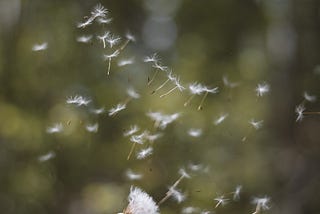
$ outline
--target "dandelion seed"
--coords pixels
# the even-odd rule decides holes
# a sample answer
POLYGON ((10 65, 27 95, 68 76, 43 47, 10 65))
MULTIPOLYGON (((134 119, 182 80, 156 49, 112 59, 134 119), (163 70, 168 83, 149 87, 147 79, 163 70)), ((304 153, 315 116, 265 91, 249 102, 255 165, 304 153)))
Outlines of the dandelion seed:
POLYGON ((82 43, 89 43, 91 41, 92 37, 92 35, 85 35, 77 37, 76 41, 82 43))
POLYGON ((181 168, 179 169, 179 173, 181 176, 181 178, 191 178, 191 176, 187 173, 185 169, 181 168))
POLYGON ((136 173, 131 170, 132 169, 128 169, 126 172, 126 177, 130 180, 140 180, 143 176, 142 174, 136 173))
POLYGON ((180 191, 176 191, 175 193, 176 188, 179 184, 184 178, 188 178, 192 177, 185 171, 186 170, 182 168, 180 169, 179 170, 180 177, 175 182, 169 189, 166 193, 166 194, 158 203, 158 205, 160 205, 170 198, 174 193, 176 198, 177 197, 181 199, 183 198, 183 195, 179 195, 178 192, 180 191))
POLYGON ((47 154, 43 155, 38 158, 39 162, 44 162, 49 160, 55 157, 57 155, 52 151, 48 152, 47 154))
POLYGON ((155 121, 155 126, 156 128, 159 127, 162 129, 165 129, 167 125, 171 123, 180 117, 180 113, 176 113, 171 115, 165 115, 159 112, 150 112, 146 114, 153 120, 155 121))
POLYGON ((253 129, 250 129, 248 133, 242 138, 242 142, 246 141, 246 140, 250 134, 251 134, 254 128, 256 130, 257 130, 261 128, 263 124, 263 120, 259 121, 254 121, 256 120, 252 119, 249 121, 249 123, 252 127, 253 129))
POLYGON ((91 101, 91 100, 82 96, 77 95, 73 97, 72 96, 67 98, 66 103, 69 104, 74 104, 78 106, 83 106, 81 105, 87 106, 91 101))
POLYGON ((104 55, 104 59, 107 60, 108 60, 108 62, 107 75, 111 74, 110 73, 111 67, 111 62, 112 58, 118 57, 117 56, 121 53, 117 50, 112 53, 113 54, 108 55, 104 55))
POLYGON ((186 194, 184 194, 179 190, 175 188, 177 187, 170 187, 169 190, 170 191, 173 198, 175 200, 179 203, 183 202, 186 198, 186 194))
POLYGON ((193 207, 189 206, 191 207, 186 207, 182 209, 181 213, 184 214, 186 214, 199 213, 200 209, 196 207, 193 207))
POLYGON ((159 208, 158 206, 150 196, 139 188, 135 187, 131 187, 130 189, 130 193, 128 197, 129 204, 126 208, 123 213, 118 213, 121 214, 159 214, 159 208))
POLYGON ((110 109, 108 114, 109 116, 113 116, 115 115, 126 108, 126 105, 124 104, 119 103, 118 105, 117 103, 117 106, 110 109))
POLYGON ((270 204, 270 198, 266 196, 262 198, 255 197, 252 201, 253 202, 251 203, 256 205, 256 209, 255 210, 252 214, 257 214, 261 212, 261 210, 266 210, 270 209, 269 202, 270 204))
POLYGON ((50 134, 62 132, 63 131, 63 127, 62 123, 56 123, 46 129, 46 132, 50 134))
POLYGON ((136 145, 137 144, 142 144, 146 141, 146 137, 145 137, 147 133, 147 131, 144 131, 142 134, 138 135, 133 135, 130 137, 130 141, 133 142, 133 143, 129 152, 128 157, 127 155, 127 160, 129 160, 133 152, 136 145))
POLYGON ((153 151, 153 148, 152 147, 148 147, 148 148, 140 150, 137 154, 136 156, 138 160, 144 159, 151 155, 152 155, 153 151))
POLYGON ((155 64, 153 65, 157 65, 159 61, 160 61, 158 56, 157 53, 155 53, 150 56, 148 56, 144 57, 143 62, 147 62, 145 63, 151 62, 155 64))
POLYGON ((145 136, 146 140, 147 140, 152 143, 153 142, 162 136, 162 134, 161 133, 157 133, 152 135, 153 134, 148 134, 148 132, 145 136))
POLYGON ((105 108, 101 107, 103 108, 93 109, 91 109, 90 112, 92 112, 92 113, 97 115, 101 114, 105 112, 105 108))
POLYGON ((295 109, 295 111, 297 115, 296 122, 301 121, 302 121, 302 120, 304 117, 304 113, 305 109, 304 105, 298 105, 295 109))
POLYGON ((217 125, 221 124, 228 116, 228 114, 223 114, 213 122, 215 123, 213 124, 217 125))
POLYGON ((306 101, 310 102, 314 102, 318 99, 317 98, 315 95, 310 95, 306 92, 304 92, 303 96, 306 101))
POLYGON ((223 195, 218 197, 217 197, 213 200, 217 201, 217 203, 215 207, 216 208, 221 205, 221 206, 225 206, 227 204, 229 199, 226 199, 223 195))
POLYGON ((106 17, 106 16, 108 12, 108 11, 105 7, 100 4, 97 4, 94 8, 92 12, 91 10, 91 15, 92 19, 94 19, 98 17, 106 17))
POLYGON ((132 125, 134 126, 131 126, 129 130, 123 133, 125 134, 122 135, 126 136, 130 136, 139 131, 141 129, 136 125, 132 125))
POLYGON ((100 24, 104 25, 105 24, 110 24, 111 23, 113 19, 111 18, 103 18, 101 17, 95 20, 100 24))
POLYGON ((204 169, 204 166, 201 164, 194 164, 190 163, 188 166, 189 169, 193 171, 199 171, 204 169))
POLYGON ((184 106, 187 106, 191 101, 195 95, 202 95, 200 94, 205 93, 198 107, 198 110, 201 110, 202 108, 203 103, 205 99, 209 92, 210 93, 218 93, 218 87, 213 88, 209 88, 199 83, 195 82, 189 85, 189 90, 191 94, 191 96, 184 104, 184 106))
POLYGON ((172 71, 170 71, 167 75, 168 79, 162 83, 159 87, 152 91, 151 94, 154 94, 155 93, 162 88, 170 81, 174 82, 176 78, 172 73, 172 71))
POLYGON ((258 98, 259 96, 261 97, 265 94, 269 92, 270 91, 270 87, 269 84, 265 83, 261 83, 260 85, 259 83, 255 90, 257 94, 258 98))
POLYGON ((94 20, 92 17, 89 17, 88 19, 83 22, 79 22, 77 25, 78 28, 84 28, 92 24, 94 20))
POLYGON ((133 88, 129 88, 127 91, 128 96, 131 98, 135 99, 139 99, 140 98, 140 94, 137 93, 133 88))
POLYGON ((200 214, 211 214, 213 212, 205 210, 203 212, 202 210, 200 214))
POLYGON ((32 50, 33 51, 42 51, 47 49, 48 47, 48 43, 47 42, 43 42, 45 43, 37 44, 33 45, 32 50))
POLYGON ((151 66, 156 69, 155 73, 154 74, 151 78, 150 80, 148 76, 148 85, 152 85, 151 84, 155 79, 159 72, 159 71, 168 72, 168 67, 164 66, 160 64, 158 63, 160 62, 153 62, 155 63, 151 66))
POLYGON ((107 47, 106 46, 106 40, 109 36, 110 38, 110 32, 108 31, 107 30, 104 34, 99 36, 98 34, 97 38, 99 41, 100 39, 103 44, 103 48, 107 47))
POLYGON ((145 142, 146 138, 145 135, 146 137, 146 132, 145 130, 142 134, 138 135, 133 135, 130 137, 130 141, 134 143, 143 144, 145 142))
POLYGON ((242 186, 240 185, 238 185, 233 193, 233 200, 236 201, 240 199, 240 193, 242 189, 242 186))
POLYGON ((174 84, 175 86, 167 92, 161 95, 160 94, 160 98, 164 97, 170 94, 175 90, 177 89, 182 92, 184 89, 185 91, 185 87, 183 87, 180 83, 180 79, 178 78, 174 78, 174 84))
POLYGON ((136 41, 135 37, 130 33, 128 31, 125 36, 127 40, 134 42, 136 41))
POLYGON ((115 45, 119 44, 121 40, 121 38, 117 36, 110 34, 105 38, 105 40, 109 45, 111 49, 114 45, 115 45))
POLYGON ((118 66, 120 67, 133 64, 134 63, 134 59, 132 58, 130 59, 125 59, 118 61, 118 66))
POLYGON ((189 129, 188 134, 192 137, 200 137, 202 134, 202 130, 201 129, 197 129, 191 128, 193 129, 189 129))
POLYGON ((98 127, 99 127, 98 123, 94 123, 96 124, 89 124, 85 126, 87 127, 85 127, 88 132, 96 133, 98 131, 98 127))
POLYGON ((263 120, 259 121, 254 121, 256 120, 252 119, 248 122, 252 125, 253 128, 257 130, 261 128, 263 124, 263 120))
POLYGON ((240 84, 238 83, 230 82, 228 78, 226 77, 228 76, 223 76, 223 82, 226 87, 230 88, 234 88, 238 86, 240 84))

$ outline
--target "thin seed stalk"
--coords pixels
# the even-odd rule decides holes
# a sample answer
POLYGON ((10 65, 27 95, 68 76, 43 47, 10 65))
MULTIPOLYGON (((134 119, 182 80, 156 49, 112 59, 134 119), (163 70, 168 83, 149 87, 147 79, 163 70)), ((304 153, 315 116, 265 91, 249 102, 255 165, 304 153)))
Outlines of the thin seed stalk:
POLYGON ((162 88, 168 83, 170 79, 167 79, 164 83, 160 85, 157 89, 153 90, 151 94, 153 94, 162 88))
POLYGON ((136 142, 134 142, 131 147, 130 151, 127 157, 127 160, 129 160, 133 152, 136 145, 136 142))
POLYGON ((161 95, 160 98, 164 97, 168 95, 174 91, 178 86, 176 86, 164 94, 161 95))
POLYGON ((198 107, 198 110, 202 110, 203 109, 203 105, 204 101, 208 94, 208 92, 207 90, 201 101, 198 107))
POLYGON ((320 112, 303 112, 303 114, 308 115, 313 115, 320 114, 320 112))
POLYGON ((107 75, 111 74, 110 73, 111 65, 111 58, 110 56, 108 60, 108 64, 107 75))
POLYGON ((182 174, 180 177, 172 186, 166 193, 166 195, 156 204, 160 205, 170 198, 172 194, 171 188, 176 188, 179 183, 181 182, 184 177, 182 174))
POLYGON ((129 43, 130 41, 128 38, 123 45, 118 49, 118 51, 122 51, 129 43))
POLYGON ((150 85, 152 83, 159 72, 158 68, 155 73, 151 79, 149 80, 148 85, 150 85))
POLYGON ((184 104, 185 108, 188 104, 189 106, 189 104, 194 97, 195 95, 194 93, 193 96, 192 94, 184 104))

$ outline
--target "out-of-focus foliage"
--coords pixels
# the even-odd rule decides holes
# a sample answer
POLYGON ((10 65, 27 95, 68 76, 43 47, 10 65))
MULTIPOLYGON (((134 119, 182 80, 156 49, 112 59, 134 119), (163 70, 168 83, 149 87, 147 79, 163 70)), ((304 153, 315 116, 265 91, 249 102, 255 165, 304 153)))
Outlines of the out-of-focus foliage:
POLYGON ((320 190, 319 175, 319 101, 308 102, 303 94, 319 96, 320 71, 319 67, 320 5, 318 1, 268 0, 218 1, 162 0, 79 1, 1 0, 0 8, 0 213, 67 213, 71 214, 120 213, 127 205, 127 198, 131 185, 140 187, 158 202, 164 197, 169 187, 180 177, 179 170, 183 168, 191 175, 191 179, 182 179, 177 188, 188 196, 179 204, 171 198, 160 205, 160 213, 181 213, 184 208, 193 206, 198 213, 204 210, 220 213, 252 213, 258 209, 254 203, 254 197, 271 197, 266 213, 319 213, 318 199, 320 190), (144 58, 156 53, 161 60, 161 65, 169 67, 185 88, 182 92, 174 88, 174 82, 165 83, 168 78, 164 71, 157 72, 151 63, 142 62, 144 58), (150 135, 159 134, 159 139, 136 145, 131 156, 127 161, 133 143, 123 134, 134 125, 140 126, 139 134, 148 129, 150 135), (79 23, 90 19, 90 13, 99 2, 109 10, 106 18, 112 18, 111 23, 99 25, 96 21, 84 28, 78 28, 79 23), (163 127, 148 116, 152 112, 160 112, 166 115, 180 114, 173 122, 163 127), (204 100, 205 92, 194 95, 188 90, 191 83, 200 83, 210 89, 218 86, 218 93, 208 93, 204 100), (130 42, 110 63, 110 74, 107 75, 109 59, 102 56, 111 54, 125 43, 128 32, 134 35, 136 41, 130 42), (120 43, 111 48, 99 39, 107 31, 122 38, 120 43), (111 117, 108 111, 119 103, 126 103, 126 108, 111 117), (141 160, 137 158, 137 151, 153 148, 151 155, 141 160), (303 103, 302 121, 296 122, 295 106, 303 103), (78 106, 69 101, 80 96, 89 102, 78 106), (240 199, 232 200, 237 185, 241 185, 240 199), (127 95, 127 89, 133 89, 141 96, 133 98, 127 95), (222 194, 228 200, 225 206, 217 205, 222 194), (90 35, 88 43, 76 41, 83 35, 90 35), (203 110, 196 110, 203 100, 203 110), (93 112, 98 109, 102 110, 101 115, 93 112), (172 89, 172 93, 161 97, 172 89), (152 92, 163 84, 158 91, 152 92))

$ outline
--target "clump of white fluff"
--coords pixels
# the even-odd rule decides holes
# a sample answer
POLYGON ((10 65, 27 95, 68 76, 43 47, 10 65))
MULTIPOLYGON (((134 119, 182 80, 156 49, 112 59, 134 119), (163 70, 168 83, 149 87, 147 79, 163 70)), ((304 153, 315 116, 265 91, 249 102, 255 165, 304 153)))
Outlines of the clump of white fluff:
POLYGON ((124 211, 124 213, 118 213, 121 214, 159 214, 159 208, 158 206, 150 196, 139 188, 137 187, 131 187, 130 189, 130 193, 128 197, 128 201, 129 203, 127 207, 124 211))

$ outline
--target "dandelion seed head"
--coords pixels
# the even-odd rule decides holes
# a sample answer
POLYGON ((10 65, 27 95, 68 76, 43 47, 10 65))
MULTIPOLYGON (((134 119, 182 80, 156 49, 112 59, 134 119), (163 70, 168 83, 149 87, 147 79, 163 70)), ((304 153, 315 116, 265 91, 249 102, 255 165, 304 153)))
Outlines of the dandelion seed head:
POLYGON ((202 130, 201 129, 197 129, 191 128, 190 130, 189 128, 188 134, 192 137, 200 137, 202 134, 202 130))
POLYGON ((62 123, 56 123, 46 129, 46 132, 49 133, 49 134, 62 132, 64 128, 63 127, 62 123))
POLYGON ((105 18, 101 17, 95 20, 100 24, 110 24, 111 23, 113 19, 111 18, 105 18))
POLYGON ((71 96, 67 98, 66 103, 69 104, 74 104, 78 106, 84 106, 82 105, 87 106, 91 101, 91 100, 85 97, 78 95, 74 96, 73 97, 71 96))
POLYGON ((82 35, 84 36, 80 36, 76 38, 76 41, 82 43, 89 43, 91 41, 92 37, 92 35, 82 35))
POLYGON ((152 67, 158 69, 162 71, 166 72, 170 69, 166 66, 164 66, 160 64, 157 62, 153 64, 152 67))
POLYGON ((131 169, 127 169, 129 170, 126 170, 126 177, 130 180, 139 180, 144 176, 141 174, 133 172, 131 169))
POLYGON ((150 56, 148 56, 144 57, 143 62, 151 62, 155 64, 158 64, 159 60, 160 61, 158 56, 157 53, 155 53, 150 56))
POLYGON ((209 88, 205 86, 200 83, 195 82, 189 85, 189 89, 192 95, 193 94, 200 95, 204 92, 213 93, 217 93, 218 91, 218 87, 213 88, 209 88))
POLYGON ((302 120, 304 117, 304 113, 305 109, 304 105, 301 104, 299 105, 295 108, 296 115, 297 114, 296 122, 301 121, 302 121, 302 120))
POLYGON ((119 68, 120 67, 133 64, 134 63, 134 59, 132 58, 130 59, 125 59, 119 60, 117 64, 118 64, 119 68))
POLYGON ((136 99, 140 98, 140 94, 137 93, 133 88, 129 88, 127 91, 127 93, 131 98, 136 99))
POLYGON ((183 202, 186 198, 186 194, 182 193, 181 191, 177 189, 173 186, 169 188, 169 190, 171 193, 174 200, 175 200, 179 203, 183 202))
POLYGON ((184 168, 180 168, 179 170, 179 174, 184 178, 191 178, 191 177, 186 171, 184 168))
POLYGON ((92 112, 92 113, 97 115, 101 114, 105 112, 105 108, 103 107, 101 108, 95 109, 91 109, 90 112, 92 112))
POLYGON ((126 104, 124 104, 118 103, 120 104, 116 104, 118 105, 110 109, 108 115, 111 116, 115 115, 126 108, 126 104))
POLYGON ((120 43, 121 39, 120 37, 110 34, 106 39, 105 37, 105 41, 109 44, 110 48, 111 48, 116 45, 120 43))
POLYGON ((303 95, 304 99, 309 102, 314 102, 318 99, 317 98, 315 95, 311 95, 306 92, 304 92, 303 95))
POLYGON ((135 37, 130 33, 126 33, 126 35, 125 36, 127 40, 134 42, 136 41, 135 37))
POLYGON ((240 198, 240 193, 242 189, 242 186, 240 185, 238 185, 233 193, 233 200, 239 200, 240 198))
POLYGON ((181 113, 175 113, 170 115, 166 115, 159 112, 150 112, 146 114, 148 116, 158 124, 160 125, 158 126, 162 129, 166 128, 168 124, 172 123, 174 121, 179 118, 180 114, 181 113))
POLYGON ((95 124, 89 124, 85 126, 87 127, 85 127, 88 132, 96 133, 98 131, 99 125, 98 123, 93 123, 95 124))
POLYGON ((144 131, 144 132, 138 135, 133 135, 130 137, 130 141, 134 143, 143 144, 145 142, 147 138, 146 139, 146 135, 148 135, 148 131, 144 131))
POLYGON ((42 51, 47 49, 48 47, 48 43, 47 42, 43 42, 45 43, 35 44, 33 45, 32 50, 33 51, 37 52, 38 51, 42 51))
POLYGON ((228 203, 229 199, 225 198, 222 194, 222 196, 217 197, 214 199, 217 203, 215 207, 216 208, 221 205, 222 206, 224 206, 228 203))
POLYGON ((136 156, 138 160, 144 159, 151 155, 152 155, 153 151, 153 148, 151 147, 149 147, 145 149, 142 149, 138 152, 136 156))
POLYGON ((158 206, 150 196, 139 188, 137 187, 131 187, 129 196, 128 197, 129 204, 128 205, 124 213, 127 214, 159 214, 159 208, 158 206))
POLYGON ((190 206, 188 207, 186 207, 182 209, 181 213, 184 214, 188 214, 197 213, 201 210, 199 208, 190 206))
POLYGON ((265 83, 262 83, 258 84, 258 85, 255 90, 257 94, 258 98, 259 96, 263 97, 262 96, 270 91, 270 87, 269 84, 265 83))
POLYGON ((223 76, 223 82, 225 86, 230 88, 234 88, 240 85, 238 84, 240 83, 236 83, 230 82, 228 78, 226 77, 228 76, 223 76))
POLYGON ((131 126, 129 130, 123 133, 125 134, 122 135, 126 136, 130 136, 139 131, 141 129, 136 125, 132 125, 134 126, 131 126))
POLYGON ((44 162, 49 160, 55 157, 56 156, 55 152, 51 151, 49 152, 48 153, 43 155, 38 158, 39 163, 40 162, 44 162))
POLYGON ((226 114, 223 114, 217 118, 214 122, 215 125, 218 125, 222 123, 228 116, 227 112, 226 114))
POLYGON ((258 209, 266 210, 270 209, 270 204, 269 206, 270 200, 270 198, 266 196, 264 197, 254 197, 251 203, 256 205, 257 207, 256 211, 260 210, 258 209))
POLYGON ((104 6, 103 7, 100 3, 96 5, 91 12, 91 17, 94 19, 98 17, 106 17, 106 16, 108 12, 108 11, 104 6))
POLYGON ((253 128, 257 129, 257 130, 261 128, 263 124, 263 120, 259 121, 254 121, 256 120, 252 119, 248 122, 253 126, 253 128))

